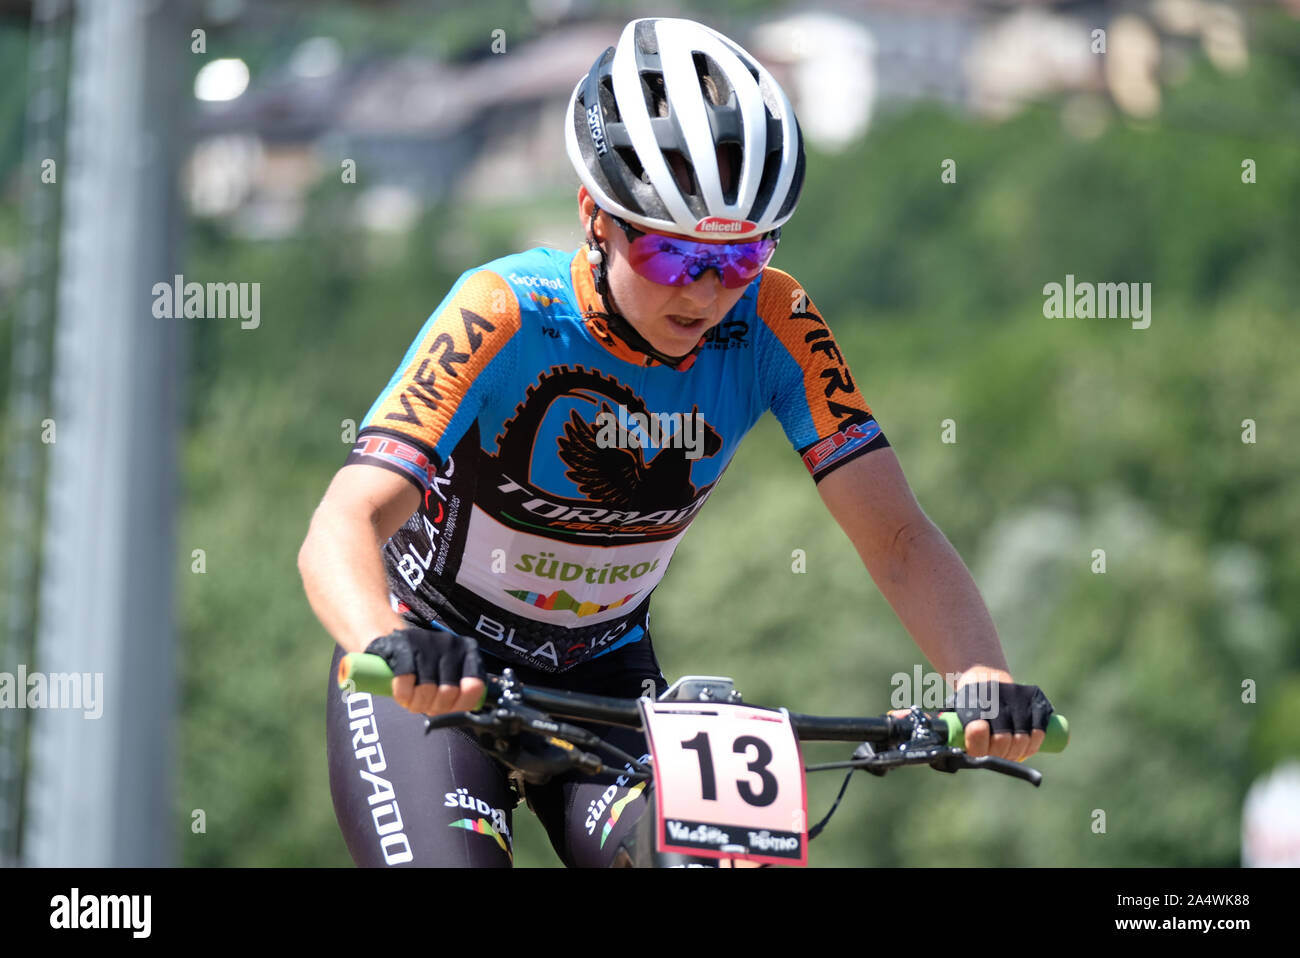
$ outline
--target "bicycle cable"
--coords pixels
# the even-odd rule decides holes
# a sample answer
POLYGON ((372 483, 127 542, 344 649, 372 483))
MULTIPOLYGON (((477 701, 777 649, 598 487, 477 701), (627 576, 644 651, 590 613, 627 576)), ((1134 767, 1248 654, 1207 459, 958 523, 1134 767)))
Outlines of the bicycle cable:
POLYGON ((819 835, 829 821, 841 802, 853 773, 854 769, 850 769, 846 775, 838 794, 831 807, 822 820, 814 826, 808 831, 807 840, 810 842, 819 835))

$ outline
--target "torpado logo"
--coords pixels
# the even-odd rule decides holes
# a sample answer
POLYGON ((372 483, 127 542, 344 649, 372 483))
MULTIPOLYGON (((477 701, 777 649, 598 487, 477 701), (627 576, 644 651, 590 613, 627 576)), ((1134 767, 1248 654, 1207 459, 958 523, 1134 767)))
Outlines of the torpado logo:
POLYGON ((722 233, 726 234, 751 232, 756 229, 757 224, 751 221, 739 220, 713 216, 699 220, 695 226, 695 231, 699 233, 714 234, 722 233))
POLYGON ((560 280, 532 275, 528 276, 522 276, 515 273, 511 273, 508 278, 513 283, 517 285, 529 287, 541 287, 557 291, 561 289, 563 284, 560 280))

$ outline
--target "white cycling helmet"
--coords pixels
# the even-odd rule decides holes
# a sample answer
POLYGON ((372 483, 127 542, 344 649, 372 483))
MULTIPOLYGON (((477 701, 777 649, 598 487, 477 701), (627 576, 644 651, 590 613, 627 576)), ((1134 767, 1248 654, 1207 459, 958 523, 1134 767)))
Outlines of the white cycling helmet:
POLYGON ((801 133, 791 105, 776 80, 743 48, 714 30, 688 19, 646 18, 629 22, 616 45, 605 50, 573 91, 566 123, 566 149, 575 169, 600 208, 645 229, 704 238, 755 238, 778 228, 792 216, 803 183, 805 159, 801 133), (724 182, 724 168, 733 174, 724 182))

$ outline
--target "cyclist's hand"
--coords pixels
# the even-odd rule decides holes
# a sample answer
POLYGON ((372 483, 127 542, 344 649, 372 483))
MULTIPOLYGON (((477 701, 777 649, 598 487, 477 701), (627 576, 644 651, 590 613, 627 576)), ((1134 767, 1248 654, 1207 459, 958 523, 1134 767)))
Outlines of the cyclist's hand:
POLYGON ((986 674, 972 675, 968 681, 958 681, 958 691, 949 700, 949 707, 954 707, 965 729, 966 752, 973 757, 990 756, 1023 761, 1038 751, 1044 739, 1046 725, 1054 710, 1044 693, 1036 686, 1011 683, 1009 674, 1001 673, 1006 679, 988 678, 986 674))
POLYGON ((464 710, 474 710, 481 704, 485 691, 481 661, 476 640, 448 631, 412 627, 394 631, 371 642, 364 651, 385 658, 395 676, 392 682, 393 699, 409 711, 431 715, 464 710))

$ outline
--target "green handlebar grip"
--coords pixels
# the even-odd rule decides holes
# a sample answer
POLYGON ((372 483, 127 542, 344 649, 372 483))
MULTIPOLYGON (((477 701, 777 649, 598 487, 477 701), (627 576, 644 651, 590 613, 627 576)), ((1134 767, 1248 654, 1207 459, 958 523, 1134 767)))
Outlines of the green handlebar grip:
MULTIPOLYGON (((1039 751, 1054 753, 1064 751, 1069 741, 1069 722, 1063 715, 1054 712, 1049 719, 1044 739, 1039 751)), ((948 746, 965 748, 964 729, 959 718, 954 711, 940 713, 939 717, 947 724, 949 732, 948 746)))
POLYGON ((364 653, 348 653, 341 659, 338 669, 338 685, 341 690, 350 687, 356 692, 365 692, 376 695, 392 695, 391 682, 394 676, 386 661, 380 656, 364 653))
MULTIPOLYGON (((350 688, 354 691, 380 695, 391 696, 393 674, 385 659, 377 655, 365 653, 347 653, 340 662, 337 677, 339 689, 350 688)), ((483 695, 475 709, 481 708, 486 700, 487 690, 485 686, 483 695)))

